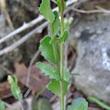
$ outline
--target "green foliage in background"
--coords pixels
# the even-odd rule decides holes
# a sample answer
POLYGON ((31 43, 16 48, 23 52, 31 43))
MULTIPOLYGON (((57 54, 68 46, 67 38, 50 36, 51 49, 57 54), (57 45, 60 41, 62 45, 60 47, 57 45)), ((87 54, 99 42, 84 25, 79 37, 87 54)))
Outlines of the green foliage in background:
POLYGON ((90 101, 94 102, 100 106, 105 109, 110 110, 110 106, 108 106, 105 104, 101 102, 101 101, 94 97, 88 97, 87 99, 90 101))
POLYGON ((74 99, 71 105, 67 107, 69 108, 66 110, 87 110, 88 106, 88 104, 84 98, 79 98, 75 100, 74 99))
POLYGON ((0 99, 0 110, 5 110, 5 108, 4 104, 0 99))
POLYGON ((22 99, 22 94, 20 88, 18 86, 18 80, 16 76, 14 74, 14 78, 12 78, 9 74, 8 79, 9 83, 11 86, 11 91, 14 97, 18 100, 22 99))
POLYGON ((32 110, 52 110, 51 104, 50 103, 47 99, 43 98, 38 100, 35 99, 32 104, 32 110))

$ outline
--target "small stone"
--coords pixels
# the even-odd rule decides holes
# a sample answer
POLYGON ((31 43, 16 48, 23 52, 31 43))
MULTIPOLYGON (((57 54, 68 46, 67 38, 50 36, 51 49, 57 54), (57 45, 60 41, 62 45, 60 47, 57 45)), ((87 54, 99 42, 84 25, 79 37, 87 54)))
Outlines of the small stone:
MULTIPOLYGON (((104 101, 102 102, 110 104, 110 81, 110 19, 107 18, 110 17, 110 15, 107 16, 102 14, 92 14, 88 16, 87 15, 83 15, 80 21, 74 27, 74 29, 71 29, 70 34, 73 35, 79 36, 79 33, 76 32, 83 32, 77 42, 76 48, 78 57, 77 56, 75 68, 72 69, 74 70, 70 72, 74 73, 78 73, 81 75, 79 76, 74 76, 74 80, 73 83, 77 89, 78 90, 82 91, 85 95, 90 96, 92 96, 98 99, 104 101), (90 28, 88 31, 87 26, 91 27, 90 28), (107 28, 105 32, 104 28, 107 28), (94 19, 91 19, 92 18, 94 19), (86 39, 88 40, 85 40, 86 39)), ((73 46, 74 37, 70 40, 71 45, 73 46)))
POLYGON ((76 31, 74 35, 77 39, 78 38, 81 36, 81 33, 77 31, 76 31))

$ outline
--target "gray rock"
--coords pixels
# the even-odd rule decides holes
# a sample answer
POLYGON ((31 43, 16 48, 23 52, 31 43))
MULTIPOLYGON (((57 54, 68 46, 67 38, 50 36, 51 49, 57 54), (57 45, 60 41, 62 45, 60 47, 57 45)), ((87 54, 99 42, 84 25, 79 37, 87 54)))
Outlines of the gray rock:
POLYGON ((70 44, 73 45, 72 42, 73 44, 72 40, 74 40, 74 33, 76 30, 81 32, 81 35, 78 41, 77 46, 77 51, 78 55, 75 68, 72 72, 73 73, 78 73, 82 76, 75 76, 74 79, 74 83, 77 89, 81 90, 84 93, 88 96, 93 96, 105 102, 110 104, 110 22, 109 18, 110 16, 108 16, 101 14, 96 14, 98 15, 83 16, 82 18, 77 25, 77 27, 76 25, 72 31, 71 29, 71 35, 73 35, 73 36, 70 41, 71 41, 70 44), (87 31, 87 28, 89 25, 89 29, 87 31), (97 20, 94 18, 97 17, 97 20), (92 32, 90 31, 91 29, 92 31, 92 32), (91 21, 92 18, 92 23, 91 21))

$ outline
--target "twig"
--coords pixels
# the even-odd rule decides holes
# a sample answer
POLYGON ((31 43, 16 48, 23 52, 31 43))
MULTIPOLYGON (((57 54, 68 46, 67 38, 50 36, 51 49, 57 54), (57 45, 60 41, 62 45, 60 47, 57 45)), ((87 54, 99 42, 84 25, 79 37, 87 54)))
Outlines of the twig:
POLYGON ((24 109, 22 102, 22 97, 21 99, 20 95, 18 95, 19 99, 19 103, 20 103, 21 110, 25 110, 24 109))
POLYGON ((110 10, 106 10, 102 8, 99 10, 89 10, 91 11, 81 10, 73 7, 69 7, 67 8, 81 13, 89 13, 87 14, 94 13, 106 13, 110 14, 110 10))
POLYGON ((51 97, 49 101, 50 103, 54 101, 57 97, 55 94, 53 97, 51 97))
POLYGON ((39 17, 32 21, 28 23, 24 23, 23 26, 22 26, 9 34, 1 39, 0 38, 0 43, 1 43, 8 39, 21 32, 29 28, 42 21, 43 20, 43 16, 40 15, 39 17))
POLYGON ((0 55, 2 55, 9 52, 13 50, 23 43, 31 37, 29 36, 31 36, 36 33, 40 30, 41 30, 47 26, 48 22, 46 22, 42 24, 27 34, 19 40, 8 47, 7 47, 0 51, 0 55))
POLYGON ((4 69, 5 71, 11 75, 14 74, 4 66, 0 64, 0 67, 4 69))
MULTIPOLYGON (((46 22, 37 27, 37 28, 36 28, 20 39, 21 39, 11 45, 1 50, 0 52, 0 55, 3 55, 3 54, 7 53, 15 49, 16 48, 20 45, 25 42, 25 41, 30 38, 30 36, 31 36, 36 33, 40 30, 47 26, 48 23, 46 22)), ((15 30, 14 32, 10 33, 12 34, 10 37, 12 37, 12 35, 18 34, 17 33, 21 32, 22 30, 20 30, 18 29, 18 31, 15 30)), ((76 2, 77 0, 72 0, 72 1, 69 1, 67 2, 67 6, 71 5, 72 3, 76 2)), ((54 9, 53 9, 53 11, 58 10, 58 7, 54 9)), ((25 30, 28 27, 26 26, 26 28, 23 27, 20 27, 20 28, 23 28, 25 30)), ((69 11, 69 9, 66 10, 65 12, 68 12, 69 11)), ((42 21, 44 19, 43 16, 40 15, 42 17, 42 21)), ((2 42, 4 41, 2 40, 2 42)), ((40 21, 41 19, 39 20, 40 21)), ((28 25, 26 24, 26 25, 28 25)), ((37 22, 37 21, 36 22, 37 22)), ((10 35, 10 34, 9 34, 10 35)), ((2 38, 3 39, 3 38, 2 38)), ((7 39, 7 38, 6 38, 7 39)), ((0 42, 1 43, 1 42, 0 42)))
POLYGON ((104 11, 109 11, 110 13, 110 10, 107 10, 99 6, 95 6, 96 8, 104 11))
POLYGON ((29 84, 29 81, 31 72, 31 68, 33 63, 40 53, 40 50, 38 50, 35 54, 30 62, 29 66, 28 73, 26 81, 26 85, 28 88, 29 84))
POLYGON ((56 4, 58 3, 54 0, 50 0, 54 3, 56 4))
POLYGON ((31 91, 29 88, 24 95, 24 99, 25 98, 28 96, 31 91))
MULTIPOLYGON (((28 88, 30 79, 31 69, 32 65, 35 60, 40 53, 40 50, 38 50, 33 57, 30 62, 29 66, 28 73, 26 81, 26 85, 28 88)), ((25 94, 24 97, 27 97, 31 90, 29 89, 28 89, 25 94)))
MULTIPOLYGON (((44 21, 44 17, 41 15, 39 15, 39 17, 28 23, 24 23, 23 26, 22 26, 11 33, 1 39, 0 38, 0 43, 1 43, 8 39, 21 32, 29 28, 34 26, 36 24, 42 21, 43 19, 44 21)), ((66 5, 67 3, 67 7, 68 6, 74 3, 75 2, 77 2, 77 0, 69 0, 71 1, 67 1, 66 5)), ((57 7, 52 10, 54 11, 58 11, 58 7, 57 7)))
POLYGON ((9 104, 3 101, 3 102, 5 106, 10 108, 13 109, 13 107, 9 104))
POLYGON ((0 0, 0 4, 2 12, 5 14, 7 20, 10 27, 13 32, 14 30, 14 28, 11 20, 8 12, 6 9, 6 1, 4 0, 0 0))

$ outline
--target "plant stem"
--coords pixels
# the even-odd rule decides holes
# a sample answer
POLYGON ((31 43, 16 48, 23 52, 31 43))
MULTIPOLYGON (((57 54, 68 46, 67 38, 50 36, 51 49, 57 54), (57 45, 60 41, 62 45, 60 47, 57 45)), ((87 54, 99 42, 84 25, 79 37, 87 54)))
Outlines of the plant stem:
POLYGON ((61 103, 60 101, 61 105, 61 110, 64 110, 64 98, 63 85, 63 79, 64 81, 63 74, 63 44, 61 44, 60 50, 61 48, 60 52, 61 51, 60 57, 61 55, 60 60, 60 67, 61 79, 62 79, 60 83, 60 95, 61 93, 60 99, 61 103))
MULTIPOLYGON (((56 69, 59 70, 60 70, 59 65, 58 54, 57 45, 57 41, 54 45, 53 43, 53 49, 55 58, 56 64, 56 69)), ((55 38, 56 38, 56 37, 55 36, 55 38)))
POLYGON ((53 44, 53 48, 55 60, 56 69, 59 71, 59 60, 58 56, 57 43, 56 37, 54 36, 53 35, 53 30, 52 23, 50 23, 50 29, 52 38, 53 37, 55 37, 56 42, 53 44))
POLYGON ((47 88, 45 87, 43 88, 36 94, 35 99, 37 99, 41 93, 42 94, 47 88))
POLYGON ((64 29, 64 20, 63 7, 63 0, 61 0, 61 35, 63 35, 64 29))
MULTIPOLYGON (((64 61, 63 57, 65 56, 63 56, 64 50, 64 44, 61 44, 60 47, 60 52, 61 50, 60 57, 60 69, 61 79, 62 79, 60 83, 60 90, 61 94, 60 99, 61 103, 60 101, 61 105, 61 110, 64 110, 64 98, 63 85, 64 87, 63 82, 64 78, 63 73, 63 67, 64 61)), ((61 0, 61 37, 63 35, 64 29, 64 23, 63 10, 63 0, 61 0)))
POLYGON ((53 28, 52 23, 49 23, 50 27, 51 36, 53 37, 53 30, 54 32, 53 28))

